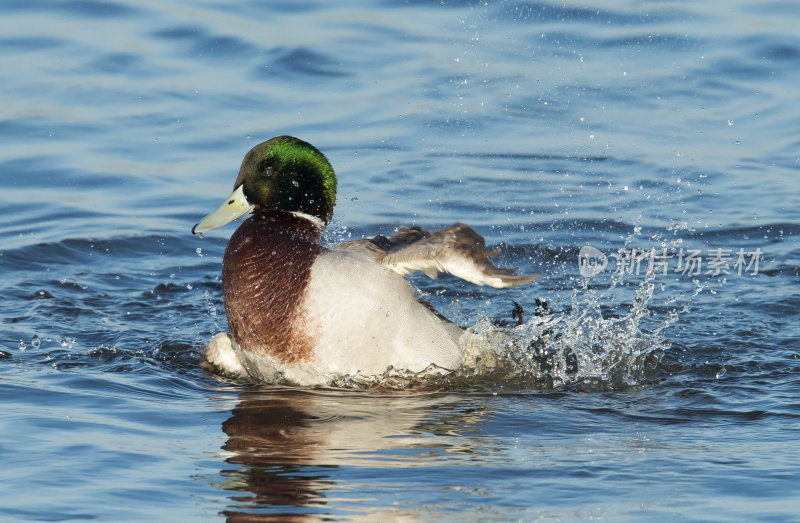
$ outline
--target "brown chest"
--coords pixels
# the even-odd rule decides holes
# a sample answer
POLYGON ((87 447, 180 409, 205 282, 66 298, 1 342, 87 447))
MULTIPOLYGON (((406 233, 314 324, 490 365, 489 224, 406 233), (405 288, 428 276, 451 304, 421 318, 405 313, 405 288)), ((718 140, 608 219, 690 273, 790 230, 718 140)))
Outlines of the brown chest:
POLYGON ((225 252, 222 275, 225 306, 229 330, 243 350, 268 354, 285 364, 308 359, 314 347, 308 334, 305 314, 300 310, 315 259, 327 249, 318 244, 320 230, 308 221, 285 212, 273 212, 253 216, 243 223, 231 238, 225 252))

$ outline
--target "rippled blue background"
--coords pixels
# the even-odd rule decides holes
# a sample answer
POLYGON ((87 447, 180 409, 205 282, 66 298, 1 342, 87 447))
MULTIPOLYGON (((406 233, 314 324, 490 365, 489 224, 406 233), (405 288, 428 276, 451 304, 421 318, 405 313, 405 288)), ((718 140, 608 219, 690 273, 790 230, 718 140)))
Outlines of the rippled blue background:
MULTIPOLYGON (((0 312, 0 474, 2 519, 236 519, 237 515, 446 519, 794 519, 799 501, 800 376, 798 310, 800 203, 799 9, 790 1, 540 3, 536 2, 130 2, 7 0, 0 5, 0 286, 5 300, 0 312), (760 249, 765 255, 758 274, 689 277, 677 272, 658 278, 646 321, 657 324, 702 285, 690 308, 665 333, 673 340, 653 378, 633 386, 598 390, 574 385, 545 390, 493 383, 451 390, 407 393, 280 389, 229 383, 203 373, 196 364, 200 346, 225 326, 218 267, 230 229, 192 238, 190 227, 228 194, 244 152, 278 133, 296 135, 322 148, 340 175, 337 216, 325 241, 389 232, 396 225, 440 226, 464 220, 501 249, 500 263, 543 274, 535 286, 507 291, 464 287, 453 279, 411 280, 431 302, 469 324, 481 313, 507 317, 512 299, 527 305, 546 297, 558 314, 568 314, 587 294, 577 268, 577 251, 588 243, 607 253, 626 248, 760 249)), ((608 272, 592 281, 604 314, 626 316, 638 282, 633 276, 612 289, 608 272)))

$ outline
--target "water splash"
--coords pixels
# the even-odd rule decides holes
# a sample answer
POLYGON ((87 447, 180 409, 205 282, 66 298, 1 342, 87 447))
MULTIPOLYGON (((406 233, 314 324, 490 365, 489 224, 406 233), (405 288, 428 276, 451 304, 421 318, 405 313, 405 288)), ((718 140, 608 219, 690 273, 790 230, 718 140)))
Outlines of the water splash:
MULTIPOLYGON (((653 272, 649 271, 637 287, 631 306, 623 315, 603 314, 604 301, 614 301, 612 291, 622 280, 623 274, 613 280, 610 287, 602 293, 588 287, 587 282, 573 291, 570 310, 563 315, 552 314, 533 318, 524 324, 514 328, 498 328, 484 316, 467 331, 464 364, 457 374, 459 378, 494 382, 504 387, 549 389, 568 385, 593 390, 616 390, 646 382, 652 378, 664 351, 672 345, 664 331, 677 321, 680 315, 688 310, 693 299, 703 288, 696 280, 694 293, 664 314, 657 326, 649 331, 643 327, 644 320, 653 314, 648 307, 655 289, 653 272)), ((666 301, 674 304, 681 299, 672 296, 666 301)))

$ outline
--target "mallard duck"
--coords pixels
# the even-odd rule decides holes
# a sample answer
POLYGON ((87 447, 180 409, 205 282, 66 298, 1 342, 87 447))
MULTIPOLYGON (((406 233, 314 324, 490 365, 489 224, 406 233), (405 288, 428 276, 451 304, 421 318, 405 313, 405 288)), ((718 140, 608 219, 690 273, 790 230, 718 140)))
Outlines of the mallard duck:
POLYGON ((334 170, 324 154, 309 143, 290 136, 278 136, 255 146, 245 155, 231 194, 219 208, 194 226, 192 233, 205 233, 250 213, 228 241, 222 265, 222 283, 229 333, 217 334, 203 350, 205 366, 226 375, 253 381, 286 381, 301 385, 327 384, 334 376, 371 376, 383 374, 388 368, 418 372, 430 367, 449 371, 458 367, 463 356, 459 341, 464 331, 416 296, 404 276, 417 270, 434 279, 443 271, 475 284, 503 288, 532 282, 538 275, 515 275, 513 270, 498 268, 488 259, 499 251, 486 251, 484 238, 462 222, 430 233, 416 227, 400 227, 394 235, 349 241, 329 248, 319 244, 322 232, 333 216, 337 182, 334 170))

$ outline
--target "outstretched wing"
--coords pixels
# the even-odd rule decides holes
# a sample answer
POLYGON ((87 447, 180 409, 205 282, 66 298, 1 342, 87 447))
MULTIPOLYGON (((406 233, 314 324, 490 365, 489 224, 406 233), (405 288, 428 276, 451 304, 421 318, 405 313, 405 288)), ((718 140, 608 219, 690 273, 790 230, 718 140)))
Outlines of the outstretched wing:
POLYGON ((404 227, 390 237, 378 236, 374 238, 358 240, 338 245, 336 249, 358 249, 367 251, 376 262, 386 266, 403 276, 418 270, 432 278, 436 278, 439 272, 446 272, 477 285, 487 285, 497 288, 506 288, 534 281, 539 275, 515 275, 515 269, 505 269, 496 267, 488 257, 498 254, 497 250, 485 251, 485 239, 464 223, 457 223, 449 227, 429 233, 418 227, 404 227))

